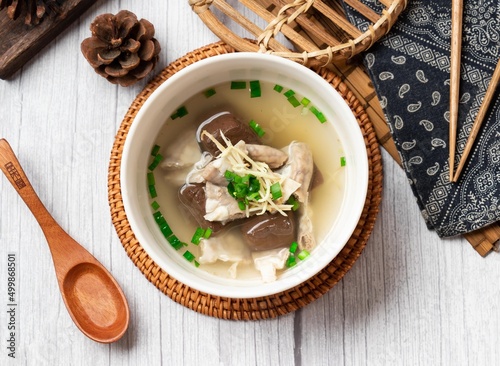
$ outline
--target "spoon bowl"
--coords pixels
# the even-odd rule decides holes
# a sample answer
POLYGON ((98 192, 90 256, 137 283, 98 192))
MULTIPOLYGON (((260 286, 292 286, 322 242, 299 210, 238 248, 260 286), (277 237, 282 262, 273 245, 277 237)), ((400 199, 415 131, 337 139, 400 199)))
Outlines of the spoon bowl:
POLYGON ((125 303, 121 300, 121 294, 115 280, 100 266, 93 263, 86 262, 78 264, 70 269, 64 279, 63 284, 63 295, 69 312, 74 321, 78 321, 81 331, 94 340, 105 343, 119 339, 127 328, 128 318, 123 316, 128 310, 125 303), (94 301, 84 301, 90 298, 94 301))
POLYGON ((62 229, 48 212, 31 185, 6 139, 0 139, 0 168, 32 212, 39 224, 45 236, 51 252, 57 279, 63 300, 70 315, 76 325, 86 336, 95 341, 103 343, 110 343, 119 340, 127 330, 129 322, 129 310, 127 301, 123 292, 119 285, 113 277, 101 263, 62 229))

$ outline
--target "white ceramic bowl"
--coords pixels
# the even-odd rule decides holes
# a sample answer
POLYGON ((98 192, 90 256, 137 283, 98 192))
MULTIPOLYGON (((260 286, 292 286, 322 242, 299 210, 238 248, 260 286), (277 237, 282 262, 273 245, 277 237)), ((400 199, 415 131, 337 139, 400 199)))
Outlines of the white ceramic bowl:
POLYGON ((368 163, 365 143, 358 124, 349 107, 335 89, 316 73, 299 64, 276 56, 252 53, 232 53, 204 59, 179 71, 160 86, 148 99, 137 114, 128 134, 123 151, 120 176, 124 208, 132 230, 143 248, 154 261, 171 276, 194 289, 217 296, 237 298, 252 298, 272 295, 294 287, 312 277, 327 265, 342 249, 354 231, 363 209, 367 191, 368 175, 368 163), (165 116, 169 116, 190 97, 220 83, 237 79, 250 80, 257 79, 277 83, 291 87, 299 94, 309 97, 330 121, 335 121, 335 129, 343 145, 344 154, 348 163, 345 167, 345 193, 338 217, 332 220, 331 228, 323 241, 319 243, 306 260, 288 270, 274 282, 266 283, 259 281, 242 281, 217 277, 195 267, 174 250, 163 237, 152 215, 146 179, 147 167, 151 158, 150 153, 157 136, 165 121, 165 116))

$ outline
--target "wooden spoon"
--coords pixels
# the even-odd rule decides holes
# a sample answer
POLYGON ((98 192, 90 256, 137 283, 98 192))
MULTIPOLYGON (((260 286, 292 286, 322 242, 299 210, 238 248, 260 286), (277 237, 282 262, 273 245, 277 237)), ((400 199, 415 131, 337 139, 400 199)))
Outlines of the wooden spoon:
POLYGON ((0 167, 11 183, 32 212, 39 224, 49 245, 61 294, 69 314, 79 329, 88 337, 95 341, 103 343, 110 343, 119 340, 128 328, 129 320, 129 310, 127 301, 119 285, 108 271, 90 253, 67 234, 57 223, 44 206, 31 185, 6 139, 0 139, 0 167))

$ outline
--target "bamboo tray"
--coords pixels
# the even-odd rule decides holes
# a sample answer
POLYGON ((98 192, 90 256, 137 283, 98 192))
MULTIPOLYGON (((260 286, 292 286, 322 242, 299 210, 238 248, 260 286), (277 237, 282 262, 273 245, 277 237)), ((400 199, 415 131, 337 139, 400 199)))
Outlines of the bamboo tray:
POLYGON ((389 31, 407 4, 407 0, 380 0, 382 7, 380 14, 358 0, 343 0, 345 4, 355 9, 367 22, 367 29, 363 31, 354 26, 346 19, 340 0, 242 0, 234 1, 218 0, 189 0, 192 9, 212 31, 226 43, 239 51, 259 52, 270 53, 308 65, 326 65, 350 58, 366 50, 389 31), (243 30, 250 33, 255 39, 244 38, 223 23, 222 18, 229 19, 243 30), (264 29, 255 24, 242 14, 248 11, 253 12, 267 24, 264 29), (301 52, 294 52, 278 41, 276 36, 281 33, 290 40, 301 52))

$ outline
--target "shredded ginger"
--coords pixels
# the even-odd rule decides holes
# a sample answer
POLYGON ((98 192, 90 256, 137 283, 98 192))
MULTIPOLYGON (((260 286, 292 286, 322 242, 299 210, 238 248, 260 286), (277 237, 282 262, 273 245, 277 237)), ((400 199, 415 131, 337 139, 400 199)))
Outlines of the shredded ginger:
POLYGON ((256 200, 249 200, 245 210, 247 218, 254 213, 258 215, 263 214, 267 211, 272 212, 276 211, 285 216, 285 211, 292 210, 293 205, 284 203, 283 197, 276 200, 272 199, 271 191, 270 187, 274 184, 278 182, 282 188, 286 177, 271 170, 267 163, 255 161, 248 156, 246 152, 237 146, 233 145, 229 139, 227 139, 221 131, 221 136, 227 146, 225 147, 211 134, 204 130, 200 136, 207 136, 217 147, 221 153, 216 159, 225 158, 228 160, 231 166, 231 171, 241 176, 249 174, 254 176, 260 181, 260 189, 259 191, 260 199, 256 200))

